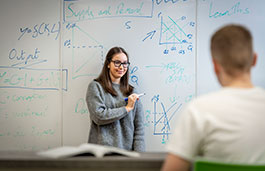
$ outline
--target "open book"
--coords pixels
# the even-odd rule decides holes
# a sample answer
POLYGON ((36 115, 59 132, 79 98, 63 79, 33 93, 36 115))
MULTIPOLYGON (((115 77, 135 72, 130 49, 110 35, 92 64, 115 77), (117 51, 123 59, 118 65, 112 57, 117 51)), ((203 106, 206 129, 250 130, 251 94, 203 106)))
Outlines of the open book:
POLYGON ((85 143, 87 144, 80 144, 82 145, 76 147, 72 146, 64 146, 51 149, 44 151, 37 152, 37 155, 44 157, 53 158, 62 158, 80 156, 89 156, 102 157, 106 156, 119 155, 131 157, 139 157, 140 155, 139 153, 122 149, 114 147, 109 146, 105 146, 93 144, 85 143))

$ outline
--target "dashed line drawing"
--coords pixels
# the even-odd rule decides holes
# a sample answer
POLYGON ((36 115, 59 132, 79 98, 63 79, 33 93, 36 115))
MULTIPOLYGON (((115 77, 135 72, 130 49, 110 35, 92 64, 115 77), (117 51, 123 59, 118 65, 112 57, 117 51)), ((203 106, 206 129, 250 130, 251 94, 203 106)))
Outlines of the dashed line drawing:
POLYGON ((95 76, 99 75, 100 70, 99 70, 103 65, 103 46, 95 39, 89 34, 80 27, 76 25, 70 29, 72 29, 72 36, 71 40, 66 40, 64 44, 66 47, 71 48, 72 58, 72 79, 76 79, 82 77, 95 76), (75 41, 76 37, 80 37, 80 33, 84 39, 85 40, 81 42, 79 41, 75 41), (94 63, 93 67, 87 67, 90 63, 94 63), (87 45, 92 41, 94 45, 87 45))

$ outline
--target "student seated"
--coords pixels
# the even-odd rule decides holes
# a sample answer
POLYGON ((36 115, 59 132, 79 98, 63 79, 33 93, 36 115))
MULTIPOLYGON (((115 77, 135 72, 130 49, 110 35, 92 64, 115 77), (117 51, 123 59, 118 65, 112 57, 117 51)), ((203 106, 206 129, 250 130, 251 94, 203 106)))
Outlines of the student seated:
POLYGON ((215 73, 222 88, 221 90, 199 97, 188 104, 183 111, 177 121, 176 127, 167 147, 168 155, 163 165, 162 170, 166 171, 171 170, 189 170, 194 159, 199 156, 211 160, 223 162, 251 164, 265 164, 265 140, 264 136, 265 128, 265 90, 259 87, 254 86, 251 81, 251 67, 256 64, 257 56, 253 51, 251 34, 245 27, 238 25, 228 25, 217 31, 211 38, 211 54, 215 73))

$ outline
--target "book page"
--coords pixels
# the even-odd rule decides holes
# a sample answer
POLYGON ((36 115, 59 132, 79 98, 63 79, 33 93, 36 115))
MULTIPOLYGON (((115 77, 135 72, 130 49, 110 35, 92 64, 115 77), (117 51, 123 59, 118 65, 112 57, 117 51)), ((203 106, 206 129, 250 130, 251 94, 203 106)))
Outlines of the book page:
POLYGON ((51 149, 46 151, 41 151, 36 154, 39 155, 43 157, 56 158, 70 157, 73 156, 83 153, 83 150, 77 147, 65 146, 64 147, 60 147, 51 149))
POLYGON ((114 147, 109 146, 105 146, 94 144, 83 144, 79 147, 85 151, 89 151, 88 150, 94 153, 96 157, 102 157, 107 155, 111 155, 111 154, 115 155, 117 154, 129 157, 140 157, 140 154, 136 152, 132 151, 130 151, 114 147))
POLYGON ((120 155, 130 157, 140 157, 140 154, 136 152, 126 150, 114 147, 108 146, 99 145, 95 144, 91 144, 85 143, 86 144, 82 144, 79 146, 78 147, 66 146, 55 148, 45 151, 41 151, 36 154, 43 157, 56 158, 72 157, 79 156, 89 156, 93 155, 96 157, 100 158, 105 156, 108 155, 108 156, 113 155, 120 155), (85 155, 89 153, 90 155, 85 155))

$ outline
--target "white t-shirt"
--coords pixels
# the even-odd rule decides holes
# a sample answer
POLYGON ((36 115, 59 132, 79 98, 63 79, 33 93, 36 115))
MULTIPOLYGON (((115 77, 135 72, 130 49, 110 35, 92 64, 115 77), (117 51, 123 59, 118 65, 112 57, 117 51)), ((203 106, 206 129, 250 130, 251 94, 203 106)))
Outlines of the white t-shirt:
POLYGON ((186 106, 177 121, 176 127, 167 147, 168 152, 179 156, 185 159, 192 161, 198 156, 202 156, 206 158, 225 162, 248 163, 265 163, 265 91, 261 88, 256 87, 248 89, 238 88, 222 88, 220 91, 199 97, 186 106))

